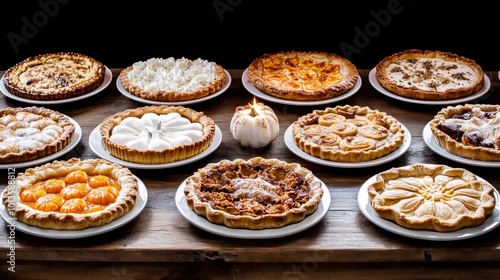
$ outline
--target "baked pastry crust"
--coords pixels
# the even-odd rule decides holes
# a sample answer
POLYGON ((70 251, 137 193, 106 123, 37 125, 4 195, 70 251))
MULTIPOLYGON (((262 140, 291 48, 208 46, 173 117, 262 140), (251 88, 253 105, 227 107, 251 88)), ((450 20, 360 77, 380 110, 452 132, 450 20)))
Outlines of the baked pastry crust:
POLYGON ((315 110, 311 113, 302 116, 292 124, 292 134, 294 142, 301 150, 310 155, 317 158, 338 162, 363 162, 379 158, 389 154, 401 146, 403 142, 405 130, 399 121, 393 117, 383 112, 366 107, 343 105, 344 106, 328 107, 324 110, 315 110))
POLYGON ((16 163, 29 161, 44 157, 55 153, 65 148, 73 139, 75 132, 75 127, 65 115, 47 108, 32 106, 34 107, 9 107, 0 110, 0 163, 16 163))
POLYGON ((486 161, 500 161, 500 105, 480 104, 464 104, 466 105, 449 106, 440 110, 429 124, 434 137, 440 146, 449 152, 458 156, 475 160, 486 161))
POLYGON ((416 164, 410 166, 395 168, 377 174, 375 182, 368 186, 368 193, 373 209, 381 218, 393 221, 402 227, 414 230, 428 230, 440 232, 450 232, 469 227, 474 227, 483 223, 493 212, 496 204, 493 186, 485 181, 481 181, 471 172, 462 168, 454 168, 444 165, 416 164))
POLYGON ((130 211, 135 205, 139 190, 137 180, 128 169, 117 164, 101 159, 92 159, 82 160, 73 158, 66 161, 56 161, 32 168, 27 168, 24 173, 19 173, 15 180, 16 184, 10 184, 3 192, 3 203, 11 216, 23 223, 45 229, 66 230, 79 230, 91 227, 95 227, 107 224, 121 217, 130 211), (75 205, 68 205, 76 200, 84 200, 82 208, 75 205), (105 180, 100 179, 95 181, 91 178, 99 176, 109 179, 105 180))
POLYGON ((160 164, 169 163, 190 158, 206 150, 210 145, 215 134, 215 122, 205 114, 183 106, 173 106, 161 105, 159 106, 148 106, 125 110, 110 116, 101 123, 100 130, 103 145, 108 152, 113 156, 126 161, 144 164, 160 164), (135 120, 132 124, 128 123, 127 126, 135 130, 133 134, 128 135, 124 135, 125 141, 132 140, 142 141, 147 144, 153 141, 167 141, 172 140, 170 147, 164 146, 154 148, 149 145, 143 148, 138 148, 139 146, 126 143, 124 141, 113 138, 113 134, 117 133, 115 129, 120 125, 124 125, 123 121, 130 118, 135 120), (195 138, 186 139, 187 131, 193 130, 194 126, 200 135, 195 138), (177 120, 181 119, 185 122, 172 122, 162 117, 166 115, 178 115, 177 120), (185 139, 186 141, 175 141, 185 139))
POLYGON ((148 100, 159 101, 184 101, 193 100, 208 96, 215 93, 221 89, 225 83, 227 78, 224 69, 221 65, 201 59, 191 60, 183 58, 177 60, 171 57, 166 59, 153 58, 146 61, 140 61, 124 69, 120 72, 119 79, 125 90, 134 95, 148 100))
POLYGON ((427 100, 450 100, 468 96, 478 91, 483 87, 484 77, 484 73, 481 67, 473 60, 453 53, 431 50, 410 49, 393 54, 381 60, 376 66, 376 78, 382 87, 395 94, 412 99, 427 100))
POLYGON ((288 163, 275 159, 267 159, 259 157, 255 157, 248 160, 236 159, 232 161, 225 160, 215 163, 211 163, 200 169, 187 179, 184 191, 188 206, 195 211, 198 215, 206 217, 208 221, 231 228, 258 229, 279 228, 302 221, 305 217, 315 212, 322 199, 323 194, 322 183, 307 169, 296 163, 288 163))
POLYGON ((355 65, 345 58, 333 53, 319 52, 288 51, 268 54, 265 54, 252 61, 247 70, 249 80, 256 88, 265 93, 282 99, 302 101, 314 101, 332 98, 340 95, 352 89, 356 83, 358 78, 358 71, 355 65))
POLYGON ((103 64, 95 59, 85 55, 72 52, 60 52, 37 55, 26 59, 9 68, 4 75, 3 81, 7 90, 14 95, 27 99, 38 100, 58 100, 70 98, 82 95, 91 92, 100 86, 104 80, 106 67, 103 64))

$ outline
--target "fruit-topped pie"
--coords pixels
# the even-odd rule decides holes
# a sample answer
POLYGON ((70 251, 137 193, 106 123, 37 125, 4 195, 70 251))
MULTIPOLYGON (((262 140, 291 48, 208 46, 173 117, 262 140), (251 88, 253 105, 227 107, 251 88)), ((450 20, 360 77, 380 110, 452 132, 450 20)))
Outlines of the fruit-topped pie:
POLYGON ((345 105, 344 106, 328 107, 323 110, 315 110, 308 114, 302 116, 292 124, 292 134, 294 142, 302 151, 312 156, 320 159, 338 162, 362 162, 376 159, 390 154, 402 145, 405 135, 405 131, 402 125, 398 120, 384 112, 365 107, 345 105))
POLYGON ((215 122, 205 114, 183 106, 164 106, 148 106, 131 109, 114 114, 103 121, 100 128, 103 146, 113 156, 126 161, 143 164, 164 164, 186 159, 197 155, 209 147, 215 134, 215 122))
POLYGON ((368 193, 372 207, 381 218, 392 221, 405 228, 416 230, 427 230, 441 232, 450 232, 465 228, 481 225, 494 211, 496 202, 493 186, 467 170, 462 168, 454 168, 443 165, 416 164, 409 166, 389 169, 376 175, 375 181, 368 186, 368 193))
POLYGON ((185 58, 170 58, 151 58, 145 61, 139 61, 121 71, 119 79, 125 90, 134 95, 146 99, 156 101, 185 101, 197 99, 208 96, 215 93, 221 89, 225 83, 227 78, 223 67, 214 62, 201 59, 192 60, 185 58))
POLYGON ((21 107, 13 108, 9 107, 0 110, 0 163, 16 163, 30 161, 50 155, 60 151, 66 147, 73 139, 75 132, 75 126, 68 117, 56 111, 41 107, 21 107))
POLYGON ((61 52, 59 53, 49 53, 27 58, 11 67, 5 73, 3 81, 7 90, 12 94, 23 98, 35 100, 58 100, 70 98, 82 95, 91 92, 100 86, 104 80, 106 68, 103 64, 95 59, 85 55, 71 52, 61 52))
POLYGON ((211 163, 199 169, 191 176, 186 179, 184 189, 187 205, 200 216, 204 217, 212 223, 226 226, 230 228, 253 229, 262 229, 279 228, 302 221, 309 215, 315 212, 321 201, 323 195, 322 182, 313 175, 311 171, 295 163, 289 163, 275 159, 267 159, 256 157, 248 160, 238 159, 231 161, 226 159, 216 163, 211 163))
POLYGON ((249 66, 247 70, 248 79, 256 88, 265 93, 278 98, 301 101, 314 101, 327 99, 336 97, 348 91, 354 87, 358 79, 358 71, 355 65, 345 58, 333 53, 317 52, 288 51, 262 55, 254 60, 249 66))
POLYGON ((56 161, 32 168, 28 168, 25 172, 19 173, 15 179, 15 184, 11 184, 3 191, 3 203, 11 216, 23 223, 45 229, 68 230, 78 230, 105 225, 121 217, 130 211, 135 205, 139 189, 137 180, 128 169, 117 164, 101 159, 92 159, 82 160, 73 158, 67 161, 56 161))
POLYGON ((451 153, 469 159, 484 161, 500 161, 500 105, 476 104, 464 104, 466 105, 449 106, 440 110, 429 124, 432 132, 436 140, 441 147, 451 153))

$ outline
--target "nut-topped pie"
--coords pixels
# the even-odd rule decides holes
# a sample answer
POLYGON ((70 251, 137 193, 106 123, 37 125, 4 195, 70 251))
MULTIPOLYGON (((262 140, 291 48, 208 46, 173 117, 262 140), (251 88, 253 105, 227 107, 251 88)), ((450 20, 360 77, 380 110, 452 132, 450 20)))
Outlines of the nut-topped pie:
POLYGON ((352 89, 356 83, 358 78, 358 71, 355 65, 345 58, 333 53, 319 52, 287 51, 277 53, 265 54, 257 58, 249 65, 247 74, 250 82, 259 90, 275 97, 289 100, 306 101, 314 101, 327 99, 336 97, 352 89))
POLYGON ((135 206, 139 191, 138 182, 129 169, 102 159, 92 159, 82 160, 73 158, 67 161, 56 161, 32 168, 28 168, 25 172, 19 173, 15 179, 15 184, 11 184, 3 191, 3 203, 11 216, 24 223, 33 226, 46 229, 67 230, 79 230, 91 227, 95 227, 107 224, 121 217, 127 213, 135 206))
POLYGON ((70 98, 82 95, 91 92, 100 86, 104 80, 106 68, 100 61, 85 55, 71 52, 60 52, 37 55, 26 59, 9 68, 4 75, 3 81, 7 90, 12 94, 23 98, 35 100, 58 100, 70 98))
POLYGON ((328 107, 323 110, 316 110, 301 117, 292 124, 292 134, 294 142, 302 151, 314 157, 326 160, 340 162, 363 162, 379 158, 387 155, 394 151, 402 145, 405 135, 405 131, 402 125, 398 120, 384 112, 365 107, 345 105, 344 106, 328 107))
POLYGON ((216 163, 211 163, 201 168, 191 176, 187 178, 184 191, 188 206, 199 215, 205 217, 212 223, 226 226, 230 228, 255 229, 281 228, 287 225, 299 222, 316 211, 324 194, 321 181, 314 176, 311 171, 295 163, 288 163, 275 159, 267 159, 256 157, 248 160, 238 159, 231 161, 226 159, 216 163))
POLYGON ((389 169, 376 175, 375 181, 368 186, 368 194, 374 211, 382 218, 392 221, 405 228, 416 230, 428 230, 440 232, 450 232, 465 228, 479 226, 493 213, 496 203, 493 186, 484 180, 479 180, 476 175, 463 168, 454 168, 443 165, 416 164, 409 166, 389 169))

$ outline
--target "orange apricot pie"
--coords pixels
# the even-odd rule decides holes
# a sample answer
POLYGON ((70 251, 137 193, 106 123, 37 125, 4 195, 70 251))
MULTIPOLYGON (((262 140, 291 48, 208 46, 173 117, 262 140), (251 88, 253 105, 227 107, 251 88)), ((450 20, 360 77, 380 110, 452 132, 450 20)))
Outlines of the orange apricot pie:
POLYGON ((9 214, 19 221, 29 225, 45 229, 68 230, 78 230, 105 225, 121 217, 127 213, 135 206, 139 191, 138 182, 129 169, 102 159, 92 159, 82 160, 73 158, 67 161, 58 161, 27 169, 16 176, 15 183, 5 189, 3 195, 3 203, 8 210, 9 214))

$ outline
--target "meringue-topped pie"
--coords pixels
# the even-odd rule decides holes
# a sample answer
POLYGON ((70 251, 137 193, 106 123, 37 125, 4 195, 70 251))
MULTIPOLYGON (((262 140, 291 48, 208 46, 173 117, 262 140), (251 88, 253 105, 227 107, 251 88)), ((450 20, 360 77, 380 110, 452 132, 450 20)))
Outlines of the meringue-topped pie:
POLYGON ((201 112, 181 106, 172 106, 163 105, 159 106, 148 106, 131 109, 114 114, 103 121, 100 128, 103 145, 108 152, 113 156, 126 161, 143 164, 161 164, 174 162, 192 157, 202 152, 210 146, 215 133, 215 124, 213 120, 201 112))

